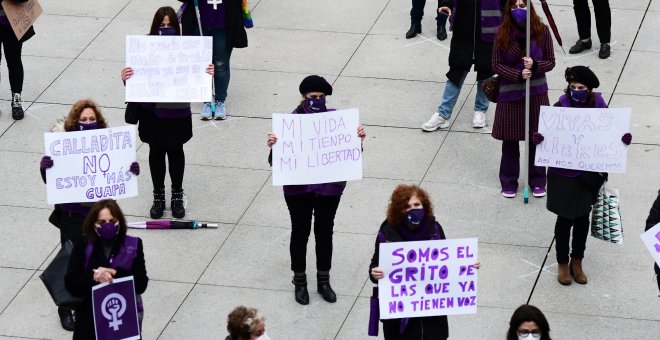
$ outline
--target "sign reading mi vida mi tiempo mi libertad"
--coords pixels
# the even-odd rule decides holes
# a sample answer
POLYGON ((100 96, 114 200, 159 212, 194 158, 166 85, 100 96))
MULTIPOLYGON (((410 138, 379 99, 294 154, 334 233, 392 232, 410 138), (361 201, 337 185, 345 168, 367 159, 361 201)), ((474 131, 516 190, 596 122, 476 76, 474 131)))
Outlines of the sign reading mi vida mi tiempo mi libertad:
POLYGON ((140 330, 133 276, 128 276, 123 278, 115 279, 112 284, 104 283, 96 285, 92 289, 93 312, 96 335, 96 340, 127 340, 140 339, 140 330))
POLYGON ((536 147, 535 165, 595 172, 622 173, 626 170, 627 147, 621 140, 622 136, 629 131, 631 108, 610 108, 606 109, 586 108, 572 108, 541 106, 538 130, 544 137, 544 141, 536 147))
POLYGON ((212 59, 212 37, 186 36, 146 36, 128 35, 126 39, 126 65, 133 68, 133 76, 126 81, 126 102, 210 102, 212 98, 212 76, 205 72, 212 59))
POLYGON ((387 319, 460 314, 474 314, 477 310, 477 271, 474 265, 478 260, 478 238, 457 239, 407 242, 380 243, 379 264, 386 276, 378 281, 380 319, 387 319))
POLYGON ((129 171, 130 166, 136 159, 136 131, 134 125, 84 131, 49 133, 44 133, 45 153, 52 158, 54 166, 46 171, 48 204, 80 202, 95 202, 104 198, 118 199, 137 196, 138 192, 137 177, 129 171))
POLYGON ((314 114, 273 114, 272 121, 272 130, 279 140, 272 148, 273 154, 272 162, 273 178, 273 185, 294 185, 326 183, 362 179, 362 156, 361 141, 357 134, 357 129, 359 125, 359 110, 355 108, 314 114))

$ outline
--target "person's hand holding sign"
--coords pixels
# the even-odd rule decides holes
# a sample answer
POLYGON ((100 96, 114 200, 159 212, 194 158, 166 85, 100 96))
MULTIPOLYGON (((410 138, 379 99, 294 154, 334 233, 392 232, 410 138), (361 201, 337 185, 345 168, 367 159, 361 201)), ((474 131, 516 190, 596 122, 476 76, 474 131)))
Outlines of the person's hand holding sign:
POLYGON ((273 148, 272 147, 277 141, 277 136, 275 134, 271 133, 269 133, 268 136, 267 144, 269 148, 273 148))
POLYGON ((371 269, 371 274, 375 279, 379 280, 383 278, 384 278, 384 271, 379 267, 375 267, 371 269))
POLYGON ((357 129, 358 136, 361 138, 361 142, 362 140, 363 142, 366 137, 366 134, 364 130, 364 127, 360 124, 357 129))

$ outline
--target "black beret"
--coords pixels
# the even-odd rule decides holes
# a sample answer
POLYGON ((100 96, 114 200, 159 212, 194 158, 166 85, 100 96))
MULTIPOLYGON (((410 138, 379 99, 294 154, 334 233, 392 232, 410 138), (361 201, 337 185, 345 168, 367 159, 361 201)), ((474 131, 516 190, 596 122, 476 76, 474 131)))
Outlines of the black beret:
POLYGON ((312 92, 321 92, 327 95, 332 95, 332 87, 323 77, 316 75, 310 75, 303 79, 299 86, 299 90, 302 95, 312 92))
POLYGON ((577 82, 583 84, 590 89, 598 88, 600 84, 598 78, 590 68, 585 66, 574 66, 566 69, 565 74, 565 78, 568 83, 573 82, 577 82))

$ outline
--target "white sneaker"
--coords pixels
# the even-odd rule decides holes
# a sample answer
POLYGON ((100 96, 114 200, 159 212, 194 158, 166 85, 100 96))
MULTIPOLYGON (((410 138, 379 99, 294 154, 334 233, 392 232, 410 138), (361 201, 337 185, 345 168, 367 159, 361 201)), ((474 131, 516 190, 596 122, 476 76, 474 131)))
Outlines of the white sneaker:
POLYGON ((422 129, 425 131, 431 132, 437 130, 438 128, 443 129, 448 128, 450 124, 449 125, 449 120, 443 118, 436 112, 437 113, 433 113, 432 117, 426 122, 422 125, 422 129))
POLYGON ((481 111, 475 111, 473 119, 473 128, 482 128, 486 126, 486 123, 485 112, 481 111))

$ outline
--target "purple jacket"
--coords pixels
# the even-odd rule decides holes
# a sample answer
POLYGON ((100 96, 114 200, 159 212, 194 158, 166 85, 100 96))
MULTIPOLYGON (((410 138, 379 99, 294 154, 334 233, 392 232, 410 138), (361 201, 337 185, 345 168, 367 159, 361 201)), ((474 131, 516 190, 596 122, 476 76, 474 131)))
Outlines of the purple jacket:
MULTIPOLYGON (((298 195, 312 192, 317 195, 326 196, 341 196, 346 186, 346 180, 341 182, 337 182, 317 184, 301 185, 287 185, 283 186, 284 195, 287 196, 298 195)), ((311 114, 313 113, 308 111, 302 106, 301 106, 293 110, 292 114, 311 114), (304 112, 297 112, 301 107, 304 112)), ((326 112, 335 111, 335 109, 328 108, 326 112)))
POLYGON ((148 110, 153 111, 155 115, 159 118, 183 118, 191 116, 191 110, 190 103, 139 103, 141 107, 148 110))
POLYGON ((198 2, 199 6, 199 12, 202 28, 207 29, 223 29, 227 27, 227 7, 226 0, 202 0, 198 2))
MULTIPOLYGON (((480 15, 481 41, 488 43, 492 43, 495 39, 498 27, 502 24, 502 16, 500 0, 480 0, 480 15)), ((449 19, 452 25, 457 11, 459 7, 459 0, 453 0, 453 8, 451 17, 449 19)))
MULTIPOLYGON (((587 103, 583 104, 574 102, 565 94, 560 97, 558 102, 560 107, 573 107, 584 108, 588 107, 599 108, 607 108, 607 104, 601 94, 601 93, 594 92, 594 102, 592 106, 587 103)), ((584 171, 569 169, 549 167, 547 171, 566 177, 572 177, 572 178, 580 176, 584 171)))

